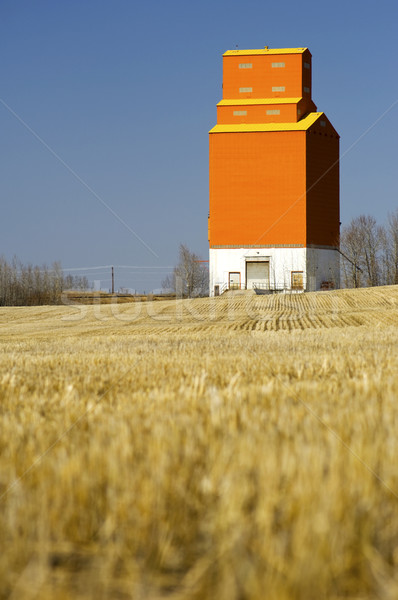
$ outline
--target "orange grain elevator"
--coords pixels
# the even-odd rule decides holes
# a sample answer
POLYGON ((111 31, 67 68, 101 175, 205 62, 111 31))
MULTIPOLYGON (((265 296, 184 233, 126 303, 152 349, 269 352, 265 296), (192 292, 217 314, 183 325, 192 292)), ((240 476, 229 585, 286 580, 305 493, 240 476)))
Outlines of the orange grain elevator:
POLYGON ((254 288, 258 291, 308 291, 339 287, 339 136, 324 113, 318 111, 312 99, 311 54, 307 48, 270 49, 266 48, 256 50, 231 50, 223 54, 223 97, 217 106, 217 125, 210 131, 209 162, 209 245, 210 295, 218 295, 227 289, 254 288))

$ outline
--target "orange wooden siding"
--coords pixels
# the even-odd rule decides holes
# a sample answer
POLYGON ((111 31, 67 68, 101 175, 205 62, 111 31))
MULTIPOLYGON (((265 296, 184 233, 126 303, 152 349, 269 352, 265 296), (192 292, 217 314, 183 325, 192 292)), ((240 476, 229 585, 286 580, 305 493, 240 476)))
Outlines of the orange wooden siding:
POLYGON ((302 72, 303 54, 290 54, 288 55, 230 56, 224 56, 223 63, 223 99, 244 98, 298 97, 303 96, 303 76, 302 72), (273 68, 271 63, 281 63, 286 63, 284 68, 273 68), (252 64, 252 68, 239 68, 239 64, 252 64), (272 91, 272 87, 284 87, 285 91, 272 91), (241 92, 242 88, 252 88, 252 92, 241 92))
POLYGON ((257 123, 268 123, 277 122, 282 123, 297 122, 310 112, 316 111, 316 106, 310 98, 301 98, 299 102, 279 104, 277 100, 272 104, 268 103, 261 104, 261 102, 254 104, 230 104, 226 105, 220 104, 217 107, 217 124, 257 123))
POLYGON ((327 119, 323 118, 316 122, 307 133, 307 154, 306 167, 307 189, 306 199, 307 207, 307 244, 322 245, 339 247, 339 223, 340 219, 339 208, 339 138, 336 132, 327 119), (325 123, 325 127, 321 127, 321 122, 325 123))
POLYGON ((221 245, 242 245, 305 244, 306 238, 305 183, 306 179, 305 154, 306 132, 302 131, 284 132, 224 133, 210 135, 210 246, 221 245))
POLYGON ((315 112, 317 109, 316 105, 314 103, 310 98, 304 97, 298 102, 297 106, 298 114, 298 121, 302 118, 307 114, 311 112, 315 112))
POLYGON ((307 98, 311 98, 312 90, 312 66, 311 55, 308 50, 301 55, 302 62, 301 66, 302 80, 302 89, 306 88, 310 88, 310 93, 304 93, 303 96, 307 98), (309 64, 309 68, 305 67, 309 64))
POLYGON ((275 104, 269 105, 257 105, 243 106, 239 105, 225 106, 217 106, 217 124, 248 123, 292 122, 297 121, 297 104, 275 104))

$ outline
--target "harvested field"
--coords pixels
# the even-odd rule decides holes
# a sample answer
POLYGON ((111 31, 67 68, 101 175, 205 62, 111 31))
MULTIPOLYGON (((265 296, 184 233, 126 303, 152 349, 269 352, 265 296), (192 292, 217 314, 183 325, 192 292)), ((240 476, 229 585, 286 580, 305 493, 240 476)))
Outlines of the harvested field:
POLYGON ((398 286, 368 289, 271 296, 224 295, 219 298, 73 306, 0 308, 0 599, 147 599, 288 600, 397 598, 398 590, 398 286))

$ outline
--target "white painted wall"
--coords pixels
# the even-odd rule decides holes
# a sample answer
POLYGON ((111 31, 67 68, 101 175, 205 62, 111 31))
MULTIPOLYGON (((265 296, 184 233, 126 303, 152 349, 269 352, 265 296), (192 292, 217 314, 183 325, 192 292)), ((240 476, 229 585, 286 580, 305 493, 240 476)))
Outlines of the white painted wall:
POLYGON ((219 284, 221 294, 224 285, 228 285, 228 278, 229 272, 241 272, 241 288, 246 287, 246 261, 252 258, 269 260, 270 268, 270 284, 288 289, 291 285, 291 271, 303 271, 303 287, 309 291, 320 289, 322 281, 334 281, 336 289, 340 285, 339 274, 339 255, 337 251, 333 250, 305 248, 257 248, 217 249, 211 248, 209 252, 210 296, 214 295, 214 287, 219 284))
POLYGON ((336 290, 340 287, 340 254, 335 250, 321 249, 307 248, 307 291, 312 291, 319 290, 323 282, 327 281, 333 283, 336 290))

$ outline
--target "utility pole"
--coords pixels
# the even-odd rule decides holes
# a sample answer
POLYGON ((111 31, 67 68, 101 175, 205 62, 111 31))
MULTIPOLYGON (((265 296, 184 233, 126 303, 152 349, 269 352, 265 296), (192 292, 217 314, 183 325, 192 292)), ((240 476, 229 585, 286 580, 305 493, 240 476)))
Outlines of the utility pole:
POLYGON ((111 267, 112 271, 112 294, 114 294, 114 268, 113 266, 111 267))

